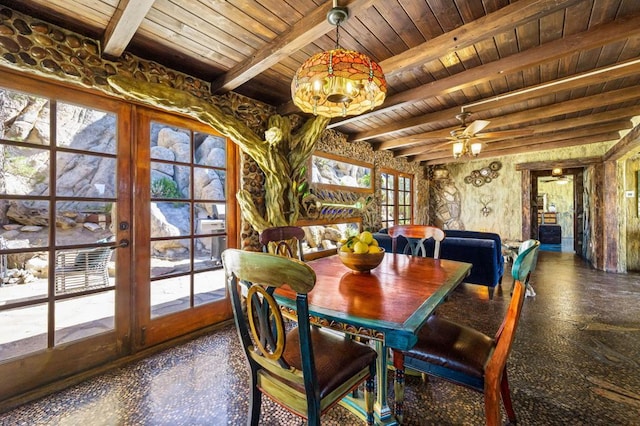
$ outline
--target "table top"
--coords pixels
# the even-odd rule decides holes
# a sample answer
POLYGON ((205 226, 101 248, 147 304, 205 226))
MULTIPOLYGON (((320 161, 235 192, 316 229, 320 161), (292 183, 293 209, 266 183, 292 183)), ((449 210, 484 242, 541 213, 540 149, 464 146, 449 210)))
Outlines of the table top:
MULTIPOLYGON (((468 263, 400 254, 386 253, 380 265, 369 273, 354 273, 342 263, 337 255, 322 258, 307 263, 314 269, 317 278, 315 287, 309 294, 308 298, 310 314, 356 326, 374 329, 384 334, 385 343, 391 347, 407 350, 415 343, 415 335, 428 317, 452 290, 468 275, 472 265, 468 263)), ((282 287, 275 293, 279 303, 291 308, 295 308, 295 293, 287 287, 282 287)))

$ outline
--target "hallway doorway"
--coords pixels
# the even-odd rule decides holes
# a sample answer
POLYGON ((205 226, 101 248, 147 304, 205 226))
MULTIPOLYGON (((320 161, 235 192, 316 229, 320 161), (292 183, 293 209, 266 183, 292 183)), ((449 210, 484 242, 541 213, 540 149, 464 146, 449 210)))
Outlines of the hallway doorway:
POLYGON ((561 168, 550 162, 539 165, 540 170, 531 170, 529 175, 523 173, 523 188, 529 188, 528 197, 523 198, 523 238, 531 238, 540 239, 542 244, 541 250, 563 252, 573 252, 584 258, 584 200, 583 196, 584 188, 583 181, 584 171, 583 167, 561 168))

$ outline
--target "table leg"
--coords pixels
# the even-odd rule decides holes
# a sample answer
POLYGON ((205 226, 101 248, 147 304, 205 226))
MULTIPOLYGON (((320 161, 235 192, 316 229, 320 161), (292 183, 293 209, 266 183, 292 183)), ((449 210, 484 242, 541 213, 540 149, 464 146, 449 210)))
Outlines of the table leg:
POLYGON ((393 350, 393 362, 395 371, 394 386, 395 401, 394 402, 394 412, 397 420, 401 425, 403 421, 403 406, 405 387, 405 380, 404 357, 403 353, 400 351, 393 350))
POLYGON ((396 424, 393 421, 391 408, 388 406, 387 399, 387 377, 388 366, 387 347, 380 341, 375 341, 375 348, 378 354, 377 361, 377 369, 376 374, 377 388, 376 401, 374 405, 374 411, 378 416, 381 421, 385 424, 396 424), (387 423, 391 420, 391 423, 387 423))

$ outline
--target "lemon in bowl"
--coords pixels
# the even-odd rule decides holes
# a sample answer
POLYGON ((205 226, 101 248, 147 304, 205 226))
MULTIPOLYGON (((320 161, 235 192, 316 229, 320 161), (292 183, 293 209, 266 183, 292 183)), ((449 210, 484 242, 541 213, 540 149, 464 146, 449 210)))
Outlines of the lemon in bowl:
POLYGON ((370 232, 366 231, 357 236, 350 237, 345 243, 341 245, 338 251, 339 256, 344 265, 351 269, 354 273, 363 273, 368 272, 378 266, 384 257, 384 249, 380 248, 370 232))

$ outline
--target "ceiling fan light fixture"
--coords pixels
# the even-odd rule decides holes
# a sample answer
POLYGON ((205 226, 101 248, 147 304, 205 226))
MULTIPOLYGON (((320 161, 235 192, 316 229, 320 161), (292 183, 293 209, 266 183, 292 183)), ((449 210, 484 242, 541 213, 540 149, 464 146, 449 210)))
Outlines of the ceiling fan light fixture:
POLYGON ((481 143, 477 142, 471 144, 471 152, 473 156, 477 156, 480 154, 481 150, 481 143))
POLYGON ((476 157, 481 153, 482 145, 480 142, 469 143, 469 139, 468 139, 458 141, 453 143, 453 157, 457 159, 465 155, 476 157))
POLYGON ((454 158, 459 158, 463 155, 464 147, 464 143, 462 142, 455 142, 453 145, 453 154, 454 158))
POLYGON ((292 98, 294 104, 304 112, 327 117, 334 117, 361 114, 382 104, 386 96, 387 86, 384 74, 380 66, 365 54, 351 50, 344 49, 339 46, 339 27, 348 17, 348 9, 344 7, 338 7, 335 0, 334 5, 327 15, 328 22, 336 26, 336 45, 334 49, 315 54, 306 60, 295 73, 291 86, 292 98))

